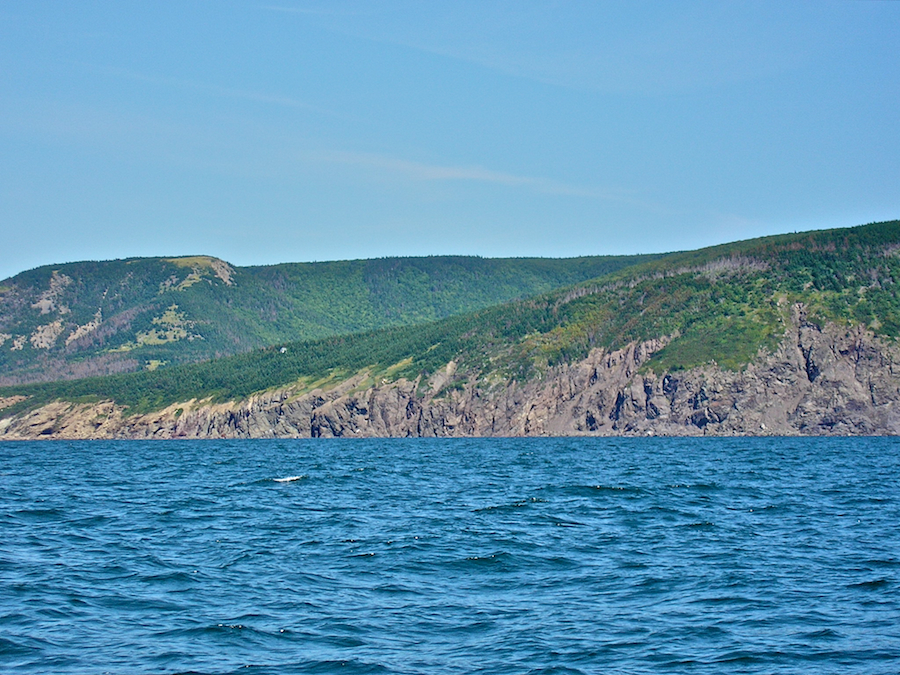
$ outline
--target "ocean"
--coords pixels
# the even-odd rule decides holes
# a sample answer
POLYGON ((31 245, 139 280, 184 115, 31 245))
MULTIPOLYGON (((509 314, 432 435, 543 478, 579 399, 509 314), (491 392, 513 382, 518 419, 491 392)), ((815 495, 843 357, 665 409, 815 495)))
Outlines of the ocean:
POLYGON ((240 673, 248 675, 303 673, 900 673, 900 440, 888 438, 626 439, 479 439, 30 442, 0 444, 0 673, 240 673))

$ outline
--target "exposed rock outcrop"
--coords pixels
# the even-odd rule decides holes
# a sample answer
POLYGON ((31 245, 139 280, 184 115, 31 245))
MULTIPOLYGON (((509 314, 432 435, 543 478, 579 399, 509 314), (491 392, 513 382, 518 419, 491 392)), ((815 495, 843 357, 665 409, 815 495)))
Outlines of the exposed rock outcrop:
POLYGON ((128 416, 112 402, 91 405, 55 402, 33 411, 0 420, 0 438, 229 438, 604 435, 851 435, 900 434, 900 353, 895 345, 881 340, 861 328, 820 327, 807 321, 797 306, 792 327, 776 353, 764 354, 740 372, 727 371, 714 364, 678 372, 656 373, 641 368, 666 341, 652 340, 614 351, 595 350, 584 360, 547 371, 541 379, 490 386, 478 381, 461 381, 457 388, 442 387, 454 373, 455 363, 428 382, 402 380, 361 389, 362 376, 351 378, 330 391, 318 390, 301 394, 289 388, 252 397, 245 401, 217 405, 190 400, 151 414, 128 416))

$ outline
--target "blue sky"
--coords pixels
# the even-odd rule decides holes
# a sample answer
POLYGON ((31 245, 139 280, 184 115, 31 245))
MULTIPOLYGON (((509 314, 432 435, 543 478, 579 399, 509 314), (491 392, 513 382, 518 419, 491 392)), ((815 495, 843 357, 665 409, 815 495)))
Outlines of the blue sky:
POLYGON ((767 234, 900 218, 900 2, 449 2, 319 2, 300 0, 70 3, 0 0, 0 278, 46 263, 138 256, 212 254, 241 265, 402 255, 567 256, 677 250, 767 234))

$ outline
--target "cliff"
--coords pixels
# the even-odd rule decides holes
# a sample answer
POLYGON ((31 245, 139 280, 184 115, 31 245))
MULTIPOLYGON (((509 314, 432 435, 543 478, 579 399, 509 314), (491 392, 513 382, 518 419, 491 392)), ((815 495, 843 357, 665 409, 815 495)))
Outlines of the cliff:
POLYGON ((881 339, 862 326, 848 329, 832 323, 821 326, 808 320, 803 304, 792 307, 790 323, 777 349, 759 354, 747 367, 731 371, 713 363, 690 369, 656 373, 646 367, 649 359, 667 344, 666 338, 636 342, 617 350, 594 349, 584 359, 548 369, 539 379, 492 384, 456 373, 454 361, 425 381, 402 379, 376 386, 363 386, 367 373, 359 373, 329 390, 316 389, 306 393, 289 386, 240 401, 212 404, 196 400, 174 404, 150 414, 132 415, 111 401, 89 404, 55 401, 39 408, 0 420, 0 439, 225 438, 541 436, 549 435, 872 435, 900 433, 900 354, 894 341, 881 339))
MULTIPOLYGON (((364 330, 350 301, 331 286, 298 304, 349 320, 340 334, 317 339, 296 339, 249 352, 192 363, 163 363, 162 356, 141 372, 0 387, 0 438, 147 438, 628 434, 891 434, 897 431, 898 378, 895 368, 900 340, 900 220, 850 228, 776 236, 657 257, 542 294, 436 320, 364 330)), ((191 273, 173 289, 143 285, 165 309, 147 325, 141 349, 174 344, 212 344, 211 332, 191 340, 186 294, 176 308, 168 295, 192 291, 232 295, 253 285, 243 270, 202 281, 220 270, 211 265, 191 273)), ((400 283, 420 260, 396 267, 393 260, 355 266, 360 274, 377 268, 385 274, 371 276, 380 296, 405 307, 416 298, 442 303, 441 281, 471 277, 485 291, 522 267, 500 262, 495 274, 481 277, 482 261, 425 261, 434 274, 415 284, 400 283)), ((64 334, 81 285, 50 275, 49 287, 25 309, 50 315, 29 344, 38 350, 64 334)), ((108 312, 103 308, 82 317, 71 344, 101 330, 108 312)), ((133 272, 175 262, 122 263, 133 272)), ((272 285, 272 297, 292 295, 288 285, 272 285)), ((23 300, 18 286, 5 292, 8 302, 23 300)), ((21 351, 22 334, 13 340, 12 355, 21 351)))

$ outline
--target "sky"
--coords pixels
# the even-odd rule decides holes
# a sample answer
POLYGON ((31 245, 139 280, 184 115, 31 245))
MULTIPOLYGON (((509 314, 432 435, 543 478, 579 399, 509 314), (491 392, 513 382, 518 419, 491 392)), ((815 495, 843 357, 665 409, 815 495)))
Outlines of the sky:
POLYGON ((209 254, 241 266, 300 261, 451 254, 560 257, 682 250, 769 234, 854 225, 900 217, 900 3, 876 0, 795 2, 492 1, 184 0, 177 2, 0 0, 0 279, 40 265, 82 260, 209 254))

